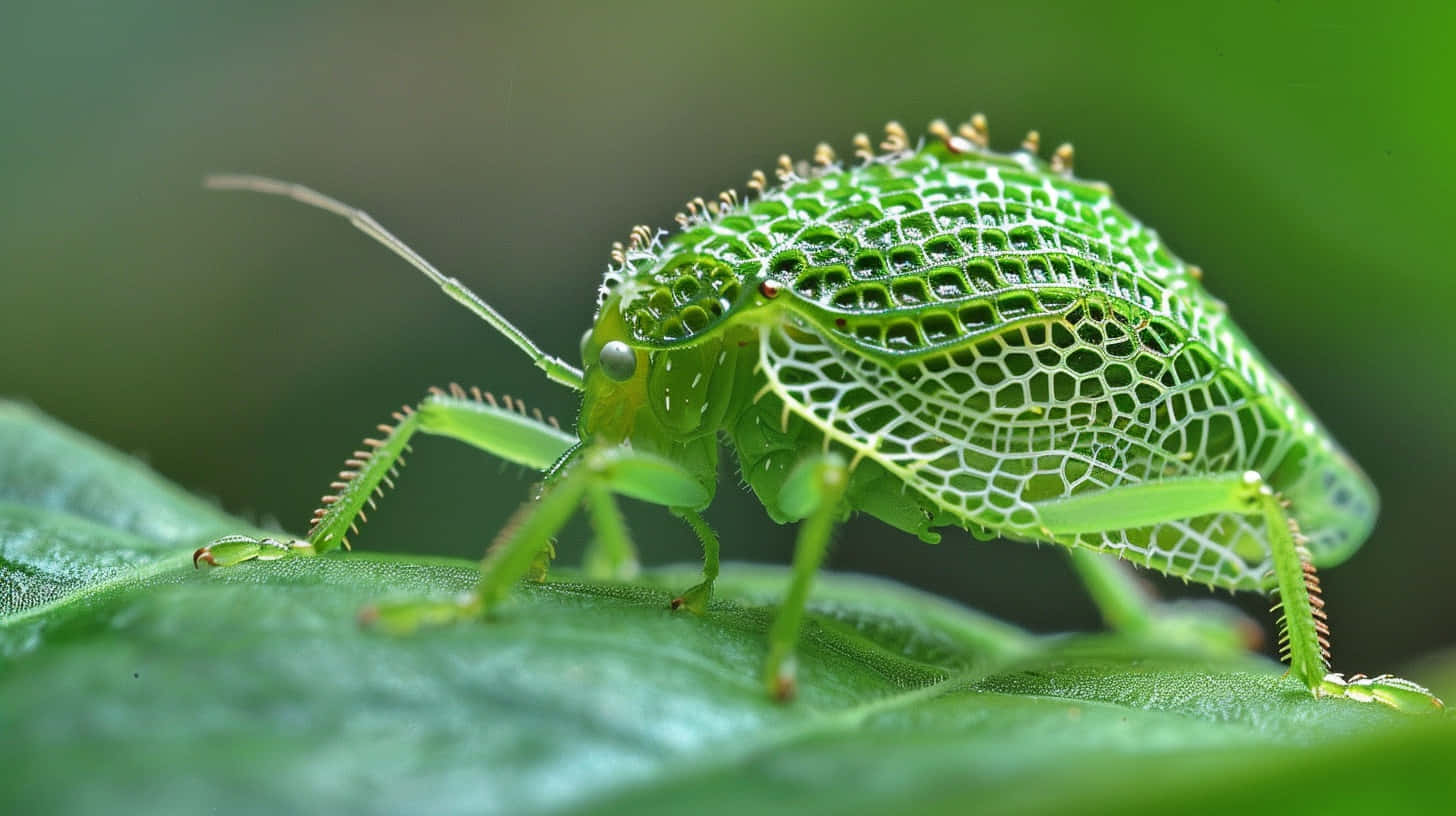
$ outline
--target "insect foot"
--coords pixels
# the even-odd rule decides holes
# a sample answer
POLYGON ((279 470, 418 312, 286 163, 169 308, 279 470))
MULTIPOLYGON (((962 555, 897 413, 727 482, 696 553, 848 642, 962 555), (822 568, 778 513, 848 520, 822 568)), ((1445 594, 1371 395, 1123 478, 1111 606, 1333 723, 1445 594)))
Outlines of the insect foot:
POLYGON ((1407 713, 1438 713, 1444 711, 1444 702, 1424 687, 1402 678, 1386 674, 1371 678, 1359 674, 1346 678, 1337 672, 1326 675, 1315 691, 1318 695, 1344 698, 1362 702, 1378 702, 1407 713))
POLYGON ((268 561, 297 556, 309 557, 317 554, 310 542, 301 540, 281 541, 267 537, 259 539, 241 535, 230 535, 216 539, 195 551, 193 557, 194 568, 200 567, 200 562, 204 561, 212 566, 231 566, 251 560, 268 561))
POLYGON ((786 703, 792 701, 797 694, 797 667, 795 657, 787 657, 774 673, 769 678, 771 696, 777 701, 786 703))
POLYGON ((672 599, 670 605, 673 610, 684 610, 700 616, 706 613, 708 604, 712 598, 713 588, 713 581, 704 581, 685 591, 680 595, 672 599))

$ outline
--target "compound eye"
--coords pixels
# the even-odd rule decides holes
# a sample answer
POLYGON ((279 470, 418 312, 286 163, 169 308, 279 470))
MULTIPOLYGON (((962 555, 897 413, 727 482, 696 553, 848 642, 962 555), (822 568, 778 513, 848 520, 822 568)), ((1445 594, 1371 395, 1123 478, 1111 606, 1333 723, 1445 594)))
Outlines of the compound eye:
POLYGON ((615 340, 608 342, 602 346, 599 356, 599 361, 603 371, 611 380, 622 382, 632 378, 635 372, 637 361, 635 351, 624 342, 615 340))

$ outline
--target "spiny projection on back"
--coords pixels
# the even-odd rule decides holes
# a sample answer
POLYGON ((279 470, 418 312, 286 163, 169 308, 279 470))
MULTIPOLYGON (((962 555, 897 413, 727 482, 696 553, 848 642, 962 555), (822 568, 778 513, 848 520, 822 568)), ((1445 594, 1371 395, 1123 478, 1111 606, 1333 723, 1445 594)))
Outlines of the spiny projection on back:
MULTIPOLYGON (((748 193, 742 196, 732 187, 709 199, 699 196, 689 199, 674 219, 683 233, 740 211, 772 189, 765 171, 756 168, 745 183, 748 193)), ((625 242, 613 242, 609 255, 610 263, 599 291, 598 307, 622 278, 630 260, 653 260, 669 233, 640 223, 632 228, 625 242)), ((884 125, 885 134, 876 151, 869 136, 863 132, 854 134, 851 140, 854 167, 889 163, 914 154, 908 132, 899 122, 891 121, 884 125)), ((984 153, 990 150, 989 120, 978 112, 953 132, 944 120, 933 120, 926 131, 954 154, 984 153)), ((780 184, 844 171, 849 165, 842 161, 829 143, 821 142, 815 146, 810 159, 797 161, 787 154, 779 154, 774 173, 780 184)), ((1075 150, 1071 143, 1061 143, 1045 165, 1052 172, 1072 177, 1075 150)), ((1020 152, 1035 163, 1040 147, 1040 133, 1030 129, 1020 144, 1020 152)))
POLYGON ((811 583, 836 524, 857 511, 932 543, 953 526, 1065 547, 1101 602, 1153 625, 1160 618, 1105 554, 1205 585, 1277 594, 1281 649, 1295 678, 1314 693, 1427 711, 1441 704, 1421 687, 1398 678, 1328 675, 1329 632, 1314 564, 1337 564, 1364 541, 1375 515, 1376 493, 1362 472, 1202 287, 1200 270, 1174 255, 1155 233, 1115 203, 1106 184, 1077 178, 1070 144, 1039 157, 1041 135, 1031 130, 1011 153, 994 152, 983 115, 955 127, 937 120, 920 143, 891 121, 878 145, 857 134, 844 161, 825 143, 800 162, 782 155, 771 174, 753 171, 742 196, 732 190, 688 201, 674 231, 638 226, 612 248, 592 326, 581 340, 582 369, 546 353, 458 280, 446 277, 363 212, 306 188, 259 177, 214 177, 210 186, 281 194, 335 213, 386 245, 518 346, 549 379, 582 393, 574 435, 518 403, 451 386, 403 409, 345 463, 303 541, 225 537, 198 551, 196 558, 220 565, 343 549, 419 431, 452 437, 543 473, 543 482, 490 546, 476 591, 455 602, 413 601, 377 607, 367 619, 395 630, 483 615, 521 578, 543 579, 554 535, 583 507, 595 534, 585 562, 592 575, 626 577, 637 559, 614 497, 623 495, 661 505, 685 521, 704 547, 703 579, 664 606, 706 612, 719 567, 719 540, 701 516, 716 490, 720 439, 731 448, 745 481, 774 521, 800 523, 791 583, 771 632, 763 680, 781 700, 794 692, 793 653, 811 583))

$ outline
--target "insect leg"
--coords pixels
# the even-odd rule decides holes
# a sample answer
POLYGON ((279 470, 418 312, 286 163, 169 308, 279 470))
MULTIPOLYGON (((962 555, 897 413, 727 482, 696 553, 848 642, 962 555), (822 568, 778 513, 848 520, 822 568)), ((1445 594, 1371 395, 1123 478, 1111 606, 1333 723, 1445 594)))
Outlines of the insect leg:
POLYGON ((1124 570, 1110 557, 1082 548, 1073 548, 1067 551, 1073 567, 1078 574, 1106 624, 1112 628, 1132 633, 1143 633, 1151 627, 1152 617, 1149 607, 1153 601, 1144 588, 1138 585, 1136 577, 1124 570))
POLYGON ((389 631, 406 632, 422 626, 478 617, 502 601, 516 584, 531 571, 532 564, 591 492, 599 488, 671 507, 701 507, 709 501, 711 494, 691 473, 660 457, 626 448, 589 448, 576 453, 553 474, 538 498, 523 505, 500 532, 482 562, 480 579, 474 591, 459 599, 443 601, 423 600, 382 604, 363 613, 363 619, 389 631))
POLYGON ((233 535, 214 540, 194 553, 194 565, 203 560, 214 566, 227 566, 253 559, 269 560, 292 556, 310 556, 348 546, 347 535, 366 519, 365 506, 374 507, 375 499, 382 496, 384 486, 392 486, 414 433, 422 432, 456 438, 509 461, 539 470, 547 470, 577 443, 576 438, 551 424, 496 404, 493 398, 474 389, 470 392, 453 385, 450 392, 437 389, 412 408, 407 405, 394 414, 395 424, 380 424, 378 438, 368 438, 351 456, 314 513, 306 539, 285 541, 233 535))
POLYGON ((1281 643, 1292 675, 1315 694, 1379 701, 1405 710, 1434 710, 1443 707, 1440 701, 1418 685, 1390 676, 1347 681, 1339 674, 1328 674, 1328 630, 1313 564, 1291 517, 1286 513, 1282 501, 1257 472, 1149 482, 1040 503, 1037 507, 1046 534, 1063 542, 1079 534, 1141 527, 1221 512, 1263 516, 1280 608, 1281 643))
POLYGON ((583 571, 588 578, 628 580, 638 575, 640 563, 625 522, 608 487, 600 481, 591 485, 587 493, 587 507, 590 520, 596 536, 585 553, 582 560, 583 571))
POLYGON ((1260 647, 1262 634, 1257 624, 1234 607, 1214 600, 1188 600, 1169 603, 1160 601, 1148 585, 1135 574, 1131 566, 1112 555, 1077 547, 1067 549, 1068 558, 1108 626, 1135 637, 1144 637, 1179 645, 1192 645, 1216 652, 1235 653, 1260 647))
POLYGON ((764 667, 763 678, 771 694, 782 701, 792 698, 796 689, 794 652, 798 640, 805 606, 813 578, 823 562, 834 526, 843 516, 843 498, 849 479, 847 466, 839 455, 825 454, 806 459, 791 472, 781 489, 780 506, 790 517, 803 519, 798 532, 790 585, 769 632, 769 653, 764 667))
POLYGON ((704 555, 703 581, 687 590, 671 601, 672 609, 685 609, 699 615, 704 614, 711 599, 714 583, 719 573, 720 542, 716 534, 697 512, 684 508, 678 508, 673 511, 686 521, 697 535, 703 547, 704 555))

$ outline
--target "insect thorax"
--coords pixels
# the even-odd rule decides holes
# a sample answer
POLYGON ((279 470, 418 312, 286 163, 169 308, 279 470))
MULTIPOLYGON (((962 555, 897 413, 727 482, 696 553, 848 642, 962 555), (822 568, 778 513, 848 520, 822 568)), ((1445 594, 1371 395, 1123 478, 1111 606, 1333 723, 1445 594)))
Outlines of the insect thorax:
MULTIPOLYGON (((1055 171, 1029 153, 954 153, 938 144, 845 167, 790 172, 755 200, 696 215, 672 236, 642 236, 607 274, 599 316, 644 354, 672 353, 736 332, 753 340, 755 394, 783 401, 783 419, 813 426, 804 446, 833 443, 877 465, 959 524, 988 526, 1013 537, 1040 539, 1036 502, 1151 480, 1257 470, 1290 499, 1318 563, 1338 562, 1364 540, 1375 513, 1375 496, 1366 479, 1200 285, 1197 271, 1173 255, 1155 235, 1114 202, 1107 187, 1055 171)), ((1118 553, 1166 572, 1222 587, 1252 588, 1264 585, 1268 547, 1256 519, 1220 515, 1063 541, 1118 553)))

